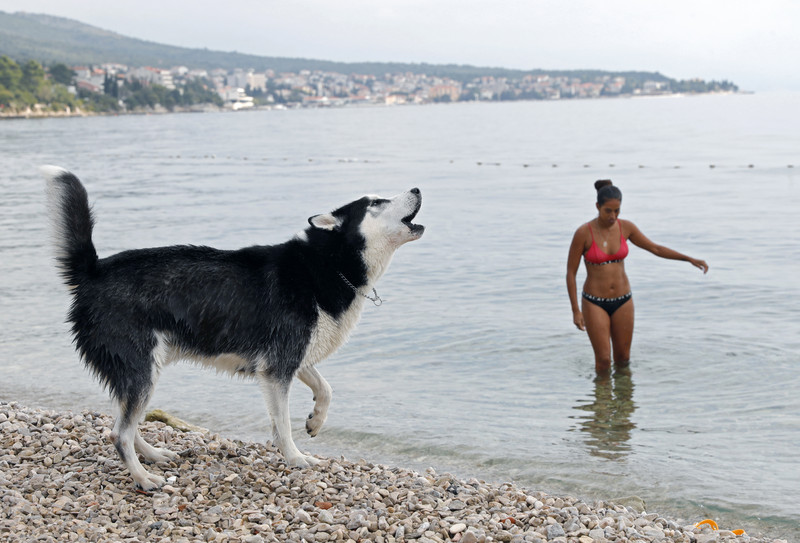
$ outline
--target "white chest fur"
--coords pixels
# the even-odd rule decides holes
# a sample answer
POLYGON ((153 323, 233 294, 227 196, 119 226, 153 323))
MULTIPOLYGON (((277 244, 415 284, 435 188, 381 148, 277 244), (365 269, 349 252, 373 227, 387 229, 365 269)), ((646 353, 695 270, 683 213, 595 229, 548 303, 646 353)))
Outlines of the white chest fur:
POLYGON ((332 354, 347 341, 350 333, 355 327, 360 318, 364 303, 364 298, 356 297, 350 307, 336 319, 321 309, 318 310, 319 316, 312 332, 311 337, 302 362, 302 366, 312 366, 323 360, 332 354))

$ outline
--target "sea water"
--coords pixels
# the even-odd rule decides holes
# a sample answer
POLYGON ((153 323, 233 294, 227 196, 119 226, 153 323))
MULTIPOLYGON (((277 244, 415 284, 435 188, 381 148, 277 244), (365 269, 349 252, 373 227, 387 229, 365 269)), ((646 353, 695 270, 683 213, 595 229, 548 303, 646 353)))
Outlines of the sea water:
MULTIPOLYGON (((311 392, 298 381, 292 391, 293 426, 299 447, 311 453, 443 471, 589 499, 639 495, 651 510, 693 522, 712 516, 725 528, 794 538, 800 511, 800 359, 800 237, 800 94, 775 94, 495 103, 2 121, 0 134, 0 399, 44 408, 112 410, 110 401, 76 357, 64 319, 70 300, 53 267, 39 164, 56 164, 74 171, 87 186, 97 219, 94 241, 101 257, 126 249, 182 243, 231 248, 284 241, 306 226, 306 219, 368 193, 390 195, 419 186, 424 202, 417 221, 428 228, 421 240, 401 247, 376 289, 386 304, 367 307, 349 343, 319 367, 335 390, 329 418, 318 438, 306 437, 302 424, 312 405, 311 392), (611 177, 624 193, 622 214, 656 242, 709 262, 710 273, 633 248, 625 266, 633 287, 636 318, 631 371, 596 380, 588 337, 574 327, 565 286, 566 254, 574 229, 595 216, 593 181, 611 177)), ((165 371, 151 405, 229 436, 266 441, 271 426, 257 385, 181 364, 165 371)))

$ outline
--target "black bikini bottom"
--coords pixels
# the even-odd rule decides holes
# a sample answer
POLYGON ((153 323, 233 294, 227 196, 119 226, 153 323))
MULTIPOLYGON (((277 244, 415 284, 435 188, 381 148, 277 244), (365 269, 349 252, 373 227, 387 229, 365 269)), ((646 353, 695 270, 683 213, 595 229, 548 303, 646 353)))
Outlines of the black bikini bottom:
POLYGON ((594 296, 584 292, 582 294, 583 298, 605 310, 610 317, 614 312, 632 298, 632 291, 626 294, 615 298, 603 298, 594 296))

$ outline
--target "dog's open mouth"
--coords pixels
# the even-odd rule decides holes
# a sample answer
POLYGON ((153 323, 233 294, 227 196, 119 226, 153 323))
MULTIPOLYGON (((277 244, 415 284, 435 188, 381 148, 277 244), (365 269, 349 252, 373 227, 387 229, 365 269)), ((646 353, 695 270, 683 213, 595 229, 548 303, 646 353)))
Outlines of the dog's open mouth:
POLYGON ((421 207, 421 200, 418 200, 415 209, 408 215, 400 221, 407 226, 412 233, 421 235, 425 228, 423 225, 415 224, 412 222, 418 213, 421 207))

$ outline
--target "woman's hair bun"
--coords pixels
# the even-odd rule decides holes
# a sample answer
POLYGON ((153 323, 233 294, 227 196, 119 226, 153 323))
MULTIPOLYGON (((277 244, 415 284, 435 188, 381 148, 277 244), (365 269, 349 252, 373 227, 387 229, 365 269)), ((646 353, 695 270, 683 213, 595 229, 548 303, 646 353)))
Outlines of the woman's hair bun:
POLYGON ((613 199, 622 200, 622 194, 619 188, 613 184, 610 179, 596 181, 594 185, 597 192, 597 203, 602 205, 608 200, 613 199))
POLYGON ((612 181, 609 179, 605 179, 601 180, 597 180, 594 184, 595 189, 598 191, 604 187, 607 186, 613 185, 612 181))

